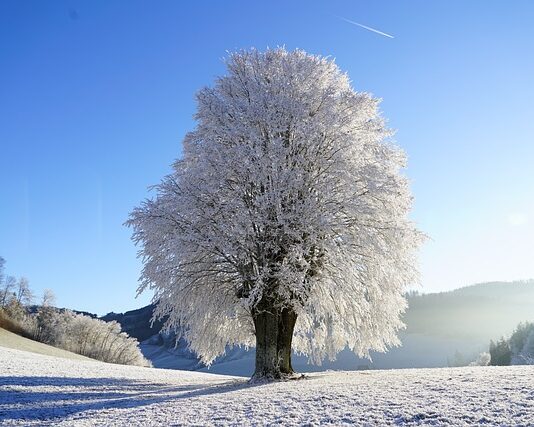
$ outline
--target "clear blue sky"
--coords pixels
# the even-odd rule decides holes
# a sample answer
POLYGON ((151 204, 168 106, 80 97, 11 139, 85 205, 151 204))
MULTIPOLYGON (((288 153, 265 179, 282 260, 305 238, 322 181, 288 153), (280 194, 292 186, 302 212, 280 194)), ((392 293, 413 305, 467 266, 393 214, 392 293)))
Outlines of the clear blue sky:
POLYGON ((370 92, 383 99, 382 110, 397 133, 396 140, 409 154, 408 172, 415 197, 414 221, 432 238, 421 251, 423 291, 444 290, 486 280, 534 278, 534 1, 327 1, 321 2, 179 1, 1 1, 0 8, 0 253, 7 261, 8 274, 27 276, 37 293, 48 287, 56 292, 58 305, 95 312, 122 311, 147 304, 150 294, 134 299, 141 265, 127 229, 122 225, 131 209, 149 194, 146 189, 169 172, 172 161, 180 155, 182 136, 193 127, 194 93, 224 71, 222 60, 228 50, 285 46, 334 57, 341 68, 348 72, 356 89, 370 92), (339 16, 394 35, 390 39, 341 20, 339 16))

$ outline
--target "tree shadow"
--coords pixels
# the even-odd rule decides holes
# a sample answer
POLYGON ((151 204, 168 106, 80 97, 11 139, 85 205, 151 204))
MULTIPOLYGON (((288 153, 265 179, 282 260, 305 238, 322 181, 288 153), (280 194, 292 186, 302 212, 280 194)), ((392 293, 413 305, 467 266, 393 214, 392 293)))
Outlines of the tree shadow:
POLYGON ((112 378, 74 378, 52 377, 0 377, 0 424, 4 421, 49 421, 54 419, 63 418, 88 411, 94 411, 114 409, 125 409, 146 406, 166 402, 231 392, 257 386, 245 380, 232 380, 220 383, 210 384, 192 384, 172 386, 166 384, 136 380, 112 378))

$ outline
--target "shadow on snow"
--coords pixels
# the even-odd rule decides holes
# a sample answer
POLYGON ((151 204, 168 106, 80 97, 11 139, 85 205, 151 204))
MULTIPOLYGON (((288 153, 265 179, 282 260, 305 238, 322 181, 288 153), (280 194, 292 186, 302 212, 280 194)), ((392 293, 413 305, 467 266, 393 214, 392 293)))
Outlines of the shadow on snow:
POLYGON ((246 381, 233 380, 218 384, 195 384, 171 386, 167 384, 153 383, 126 379, 108 378, 74 378, 52 377, 0 377, 0 422, 10 420, 47 420, 66 417, 88 411, 95 411, 113 409, 125 409, 145 406, 165 402, 225 393, 253 387, 262 384, 252 384, 246 381), (53 387, 58 389, 39 390, 39 387, 53 387))

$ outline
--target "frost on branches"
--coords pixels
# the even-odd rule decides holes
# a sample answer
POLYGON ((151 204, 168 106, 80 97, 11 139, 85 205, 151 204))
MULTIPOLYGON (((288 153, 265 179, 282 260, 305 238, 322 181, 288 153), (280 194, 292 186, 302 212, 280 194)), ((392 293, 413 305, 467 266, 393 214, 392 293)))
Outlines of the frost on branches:
POLYGON ((157 196, 134 210, 127 224, 134 228, 133 240, 140 245, 144 263, 140 291, 148 287, 155 290, 156 316, 169 316, 166 327, 180 331, 192 348, 208 366, 228 346, 256 346, 256 378, 279 378, 292 374, 291 349, 308 355, 314 364, 334 357, 346 346, 360 356, 368 356, 369 350, 383 351, 399 343, 395 332, 404 325, 399 318, 406 306, 403 288, 417 279, 415 256, 422 236, 407 218, 412 201, 406 178, 400 173, 406 162, 405 154, 388 140, 391 135, 379 113, 379 99, 353 90, 347 77, 333 61, 297 50, 290 52, 280 48, 261 52, 255 50, 233 53, 227 61, 228 74, 198 93, 197 128, 185 137, 182 158, 174 163, 174 171, 157 186, 157 196))

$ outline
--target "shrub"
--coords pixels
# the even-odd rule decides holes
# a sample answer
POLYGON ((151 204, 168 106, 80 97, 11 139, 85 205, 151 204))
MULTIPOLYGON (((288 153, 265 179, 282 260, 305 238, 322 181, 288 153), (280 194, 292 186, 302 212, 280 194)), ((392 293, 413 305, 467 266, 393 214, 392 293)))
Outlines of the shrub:
POLYGON ((151 366, 150 362, 144 358, 138 346, 137 340, 122 332, 120 325, 116 322, 106 322, 67 310, 60 311, 48 306, 40 307, 36 314, 30 315, 23 306, 16 302, 5 309, 0 308, 0 327, 29 338, 98 360, 111 363, 141 366, 151 366))

